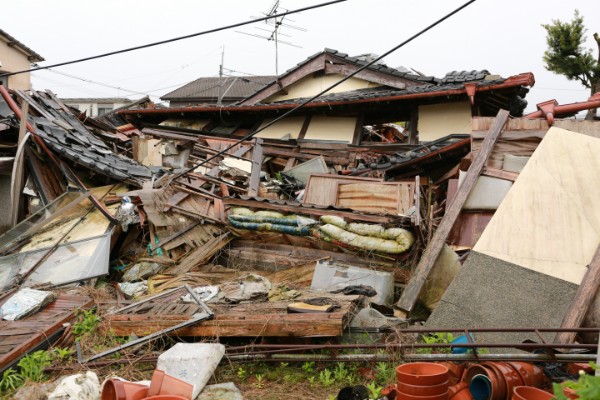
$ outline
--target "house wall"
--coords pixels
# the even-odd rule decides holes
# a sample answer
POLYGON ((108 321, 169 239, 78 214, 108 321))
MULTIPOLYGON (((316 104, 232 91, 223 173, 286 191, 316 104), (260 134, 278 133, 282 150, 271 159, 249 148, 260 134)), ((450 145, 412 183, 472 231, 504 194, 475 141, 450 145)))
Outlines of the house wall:
MULTIPOLYGON (((304 116, 297 116, 295 117, 286 118, 280 121, 260 132, 255 136, 260 138, 277 139, 297 139, 302 128, 305 118, 304 116)), ((263 122, 259 128, 260 129, 264 126, 272 121, 272 119, 268 119, 263 122)))
MULTIPOLYGON (((345 75, 337 74, 331 75, 323 75, 315 77, 311 75, 303 78, 285 88, 288 94, 276 94, 264 100, 265 103, 313 96, 345 77, 345 75)), ((350 78, 327 93, 336 93, 360 89, 378 87, 382 85, 357 78, 350 78)))
MULTIPOLYGON (((8 46, 7 42, 6 42, 0 38, 0 62, 3 64, 0 68, 0 72, 13 72, 30 69, 30 62, 27 55, 22 52, 16 47, 8 46)), ((17 75, 8 77, 8 89, 28 90, 31 88, 30 79, 30 73, 24 73, 17 75)))
POLYGON ((91 117, 95 117, 99 116, 98 108, 107 107, 111 107, 111 111, 112 110, 123 106, 129 103, 117 102, 106 103, 96 102, 78 102, 64 101, 65 104, 78 109, 82 112, 86 111, 86 115, 91 117))
POLYGON ((462 102, 458 102, 419 106, 418 113, 418 121, 419 141, 432 141, 441 138, 450 134, 471 133, 472 129, 472 120, 470 103, 467 101, 462 102))
POLYGON ((326 140, 348 142, 352 142, 356 128, 357 118, 355 117, 339 117, 313 116, 311 120, 304 138, 308 140, 326 140))

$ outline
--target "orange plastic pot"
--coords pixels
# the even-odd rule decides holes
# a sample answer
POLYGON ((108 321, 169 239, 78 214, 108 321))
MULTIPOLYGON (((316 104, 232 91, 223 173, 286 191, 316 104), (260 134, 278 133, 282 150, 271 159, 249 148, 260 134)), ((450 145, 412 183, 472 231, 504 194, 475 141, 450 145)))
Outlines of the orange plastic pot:
POLYGON ((102 392, 101 399, 104 400, 141 400, 147 398, 148 387, 144 385, 138 384, 132 382, 122 381, 118 379, 110 379, 105 382, 102 392))
POLYGON ((173 395, 157 395, 155 396, 146 397, 145 400, 188 400, 190 399, 183 396, 173 395))
POLYGON ((449 386, 449 381, 446 381, 441 384, 433 385, 412 385, 402 382, 398 382, 396 386, 398 392, 403 392, 401 393, 417 396, 433 396, 441 394, 448 392, 449 386))
POLYGON ((397 391, 396 386, 396 384, 389 384, 381 391, 381 395, 384 396, 389 400, 395 400, 397 391))
POLYGON ((544 373, 542 369, 531 363, 523 362, 508 362, 508 364, 514 368, 518 372, 522 379, 525 386, 532 386, 540 388, 544 387, 546 384, 546 378, 544 373))
POLYGON ((425 396, 411 395, 407 394, 397 391, 396 394, 396 400, 448 400, 448 392, 441 394, 433 396, 425 396))
POLYGON ((579 399, 579 397, 572 388, 563 387, 563 392, 566 397, 570 399, 575 400, 579 399))
POLYGON ((514 388, 512 400, 548 400, 555 399, 553 395, 540 389, 534 387, 526 386, 519 386, 514 388))
POLYGON ((466 381, 462 381, 457 384, 449 388, 448 395, 449 400, 473 400, 473 398, 468 385, 466 381))
POLYGON ((405 383, 411 385, 423 386, 438 385, 448 381, 449 371, 447 367, 443 365, 435 363, 416 362, 412 363, 402 364, 396 368, 397 383, 405 383))
POLYGON ((444 366, 448 368, 449 372, 449 376, 450 386, 453 386, 457 384, 461 381, 466 365, 463 363, 459 364, 454 362, 441 362, 437 363, 444 366))
POLYGON ((506 387, 506 393, 508 394, 513 393, 514 387, 522 386, 526 385, 521 377, 515 368, 508 363, 504 362, 497 362, 493 364, 495 364, 498 369, 502 371, 506 387))
POLYGON ((472 396, 475 400, 504 400, 506 396, 505 385, 500 372, 493 368, 477 364, 473 364, 468 367, 463 376, 463 381, 467 383, 471 392, 472 396), (489 387, 482 386, 485 382, 481 377, 482 376, 486 376, 489 383, 489 387), (474 382, 472 381, 476 376, 481 376, 474 382), (471 389, 471 385, 477 386, 471 389))
POLYGON ((193 392, 193 385, 172 376, 171 376, 160 370, 155 370, 152 377, 150 387, 148 391, 148 396, 169 395, 179 396, 179 397, 187 400, 191 400, 193 392))

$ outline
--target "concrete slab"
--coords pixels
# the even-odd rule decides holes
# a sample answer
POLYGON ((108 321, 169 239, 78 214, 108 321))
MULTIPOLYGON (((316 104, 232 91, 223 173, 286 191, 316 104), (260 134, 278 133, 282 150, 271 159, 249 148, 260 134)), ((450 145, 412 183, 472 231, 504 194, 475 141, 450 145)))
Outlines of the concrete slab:
MULTIPOLYGON (((425 326, 442 332, 446 328, 497 328, 502 327, 525 328, 540 327, 554 328, 559 327, 577 290, 578 285, 547 275, 480 253, 472 251, 458 275, 447 290, 438 306, 432 313, 425 326)), ((521 333, 502 334, 498 333, 474 334, 476 342, 501 343, 513 342, 518 343, 528 339, 540 342, 536 334, 521 333)), ((553 341, 555 333, 544 334, 546 341, 553 341)))

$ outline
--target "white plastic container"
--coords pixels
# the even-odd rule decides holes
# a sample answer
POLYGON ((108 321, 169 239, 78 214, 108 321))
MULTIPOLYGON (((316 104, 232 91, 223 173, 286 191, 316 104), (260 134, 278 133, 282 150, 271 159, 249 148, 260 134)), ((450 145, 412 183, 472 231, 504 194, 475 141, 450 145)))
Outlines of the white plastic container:
POLYGON ((378 294, 368 299, 373 303, 390 305, 393 303, 394 289, 394 275, 390 272, 377 271, 359 267, 342 265, 319 261, 316 266, 311 285, 311 290, 318 290, 331 291, 339 289, 352 285, 366 285, 374 288, 378 294))

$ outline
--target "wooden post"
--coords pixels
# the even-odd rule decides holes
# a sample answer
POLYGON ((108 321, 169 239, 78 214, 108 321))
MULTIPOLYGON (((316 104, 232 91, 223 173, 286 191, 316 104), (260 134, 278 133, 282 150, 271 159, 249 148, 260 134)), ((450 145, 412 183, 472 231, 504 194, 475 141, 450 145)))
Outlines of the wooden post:
MULTIPOLYGON (((561 328, 579 328, 582 324, 592 302, 593 302, 600 285, 600 247, 599 245, 590 263, 579 287, 561 324, 561 328)), ((560 332, 556 335, 554 343, 568 344, 574 342, 577 334, 576 332, 560 332)))
MULTIPOLYGON (((18 222, 21 199, 21 194, 24 184, 23 180, 24 176, 24 152, 18 150, 14 160, 12 182, 11 181, 12 191, 11 206, 12 210, 11 217, 11 226, 14 227, 18 222)), ((24 101, 21 107, 21 117, 19 129, 18 143, 17 150, 21 146, 26 135, 27 127, 27 120, 29 108, 29 102, 24 101)))
POLYGON ((257 196, 260 182, 260 175, 262 167, 263 153, 262 144, 264 140, 260 138, 256 138, 252 153, 252 166, 251 171, 250 182, 248 192, 248 196, 257 196))
POLYGON ((424 252, 408 284, 396 306, 400 311, 397 316, 406 317, 413 308, 417 300, 417 298, 427 279, 461 210, 477 180, 509 116, 509 112, 505 110, 500 110, 483 143, 480 149, 468 170, 467 174, 454 199, 448 206, 446 213, 442 219, 430 242, 424 252))

